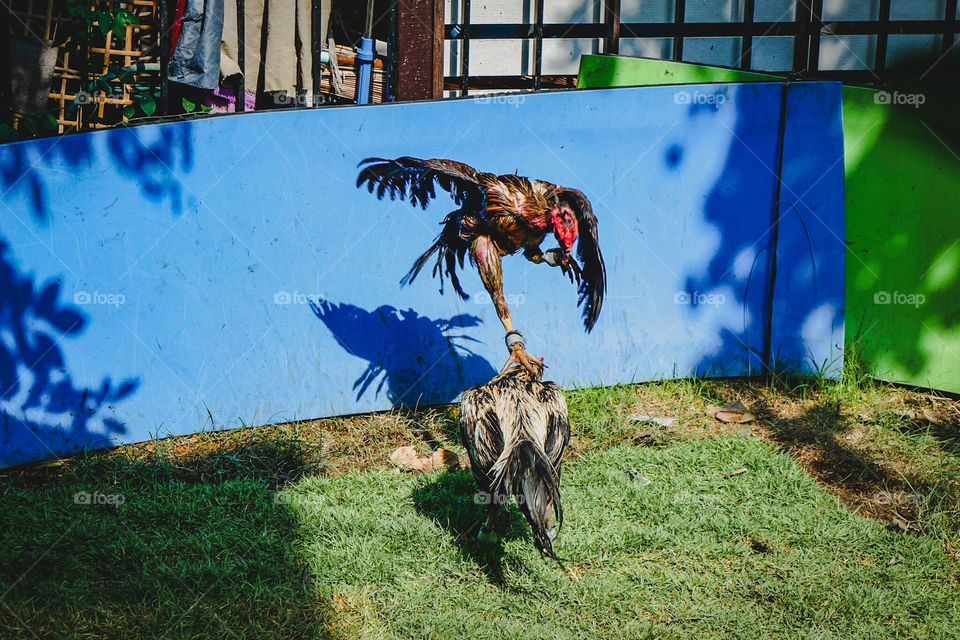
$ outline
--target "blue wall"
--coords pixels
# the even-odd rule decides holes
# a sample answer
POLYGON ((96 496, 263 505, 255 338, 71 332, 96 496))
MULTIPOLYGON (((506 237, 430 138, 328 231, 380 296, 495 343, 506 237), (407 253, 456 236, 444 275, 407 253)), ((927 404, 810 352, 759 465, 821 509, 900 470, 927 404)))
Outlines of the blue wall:
MULTIPOLYGON (((422 103, 247 114, 78 135, 0 146, 3 200, 0 220, 0 466, 79 450, 212 428, 276 422, 454 400, 465 387, 488 380, 504 360, 503 330, 474 270, 467 270, 462 283, 475 297, 464 303, 425 275, 403 290, 397 282, 439 231, 438 222, 453 206, 444 192, 425 212, 354 188, 357 161, 368 156, 448 157, 494 173, 519 173, 583 190, 595 206, 609 277, 607 300, 593 334, 583 332, 574 287, 556 270, 515 257, 505 260, 505 291, 530 352, 547 360, 549 377, 569 387, 686 376, 758 374, 768 291, 782 85, 773 83, 599 90, 422 103)), ((779 360, 810 370, 840 371, 843 328, 843 172, 839 84, 799 83, 789 86, 774 305, 772 347, 779 360)))

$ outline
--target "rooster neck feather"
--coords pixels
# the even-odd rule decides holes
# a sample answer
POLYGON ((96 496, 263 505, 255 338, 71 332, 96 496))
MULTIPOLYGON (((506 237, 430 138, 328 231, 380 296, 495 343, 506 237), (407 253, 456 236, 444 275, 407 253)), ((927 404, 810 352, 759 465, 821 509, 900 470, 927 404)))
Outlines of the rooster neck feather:
POLYGON ((519 217, 530 226, 540 229, 545 229, 548 223, 546 216, 550 206, 555 185, 537 180, 532 181, 525 177, 513 175, 493 176, 487 174, 481 177, 480 184, 484 190, 486 218, 493 219, 499 216, 519 217))

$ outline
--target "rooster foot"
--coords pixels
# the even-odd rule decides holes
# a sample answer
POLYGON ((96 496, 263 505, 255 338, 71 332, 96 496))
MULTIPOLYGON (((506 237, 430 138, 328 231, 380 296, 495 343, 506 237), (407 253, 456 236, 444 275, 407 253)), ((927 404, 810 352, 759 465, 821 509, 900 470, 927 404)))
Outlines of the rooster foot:
POLYGON ((486 544, 495 544, 499 542, 499 536, 489 528, 486 522, 479 531, 476 537, 478 542, 486 544))
POLYGON ((525 368, 535 379, 540 375, 533 363, 541 364, 541 360, 534 357, 525 351, 522 346, 511 349, 510 357, 500 371, 501 374, 507 371, 512 365, 516 364, 525 368))
POLYGON ((510 353, 510 357, 500 371, 500 375, 507 371, 512 365, 517 364, 526 369, 535 379, 539 379, 539 374, 537 365, 542 365, 542 359, 535 358, 525 351, 525 345, 522 336, 518 331, 512 330, 507 333, 505 340, 510 353))

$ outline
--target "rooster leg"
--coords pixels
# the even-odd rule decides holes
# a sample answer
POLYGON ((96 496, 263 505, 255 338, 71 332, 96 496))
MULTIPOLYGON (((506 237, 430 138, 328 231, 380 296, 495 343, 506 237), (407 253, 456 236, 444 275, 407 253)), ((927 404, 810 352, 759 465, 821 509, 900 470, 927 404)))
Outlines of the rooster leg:
POLYGON ((504 511, 504 507, 500 502, 498 493, 493 492, 489 494, 492 498, 492 502, 487 507, 488 516, 477 535, 477 540, 481 542, 494 543, 499 542, 499 537, 498 533, 500 516, 504 511))
POLYGON ((489 237, 478 235, 471 245, 471 256, 478 267, 479 274, 484 285, 492 300, 498 315, 507 333, 510 357, 502 369, 501 373, 514 364, 519 364, 529 371, 535 377, 537 373, 533 365, 535 358, 525 351, 522 339, 510 339, 511 334, 519 337, 519 333, 514 330, 511 315, 503 294, 502 285, 501 251, 489 237))
POLYGON ((547 516, 545 519, 545 527, 547 536, 551 541, 555 540, 557 533, 556 527, 553 521, 552 514, 553 516, 553 507, 552 502, 548 502, 546 508, 547 512, 547 516))

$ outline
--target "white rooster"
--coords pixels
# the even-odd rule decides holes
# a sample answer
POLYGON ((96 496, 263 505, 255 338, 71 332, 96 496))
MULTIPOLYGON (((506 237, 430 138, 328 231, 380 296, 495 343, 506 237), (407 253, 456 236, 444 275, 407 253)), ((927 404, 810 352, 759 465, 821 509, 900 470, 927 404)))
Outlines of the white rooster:
POLYGON ((495 540, 497 521, 513 497, 532 528, 534 542, 540 552, 558 560, 553 551, 552 544, 563 518, 559 489, 562 456, 571 436, 565 398, 554 382, 542 382, 543 364, 533 359, 533 373, 521 366, 511 367, 486 384, 466 389, 461 400, 460 423, 461 439, 469 455, 472 471, 488 506, 488 518, 478 536, 479 540, 495 540))

